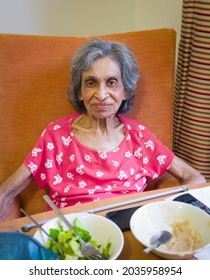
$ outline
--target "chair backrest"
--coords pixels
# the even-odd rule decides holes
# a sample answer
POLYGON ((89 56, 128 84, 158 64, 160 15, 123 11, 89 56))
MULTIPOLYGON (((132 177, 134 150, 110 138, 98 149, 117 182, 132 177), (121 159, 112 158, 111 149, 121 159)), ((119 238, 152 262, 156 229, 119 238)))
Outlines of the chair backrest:
MULTIPOLYGON (((75 111, 66 96, 69 80, 69 66, 73 55, 81 45, 94 37, 70 37, 0 34, 0 110, 1 114, 0 123, 0 183, 15 171, 32 148, 45 126, 53 120, 75 111)), ((171 29, 150 30, 106 35, 96 37, 123 42, 127 44, 134 53, 138 62, 141 76, 136 93, 135 105, 128 115, 146 124, 170 149, 172 145, 172 115, 173 99, 176 32, 171 29)), ((39 212, 43 210, 40 194, 34 184, 22 192, 20 196, 23 206, 31 213, 39 212)))

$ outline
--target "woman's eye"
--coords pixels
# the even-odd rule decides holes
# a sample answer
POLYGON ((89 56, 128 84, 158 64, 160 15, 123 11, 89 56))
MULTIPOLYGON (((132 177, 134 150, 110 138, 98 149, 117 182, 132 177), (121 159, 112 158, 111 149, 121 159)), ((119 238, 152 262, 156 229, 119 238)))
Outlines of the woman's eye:
POLYGON ((117 85, 117 81, 112 79, 113 80, 110 80, 108 81, 108 85, 112 87, 117 85))
POLYGON ((91 80, 87 81, 85 82, 87 83, 85 83, 87 87, 94 87, 95 85, 95 81, 91 80))

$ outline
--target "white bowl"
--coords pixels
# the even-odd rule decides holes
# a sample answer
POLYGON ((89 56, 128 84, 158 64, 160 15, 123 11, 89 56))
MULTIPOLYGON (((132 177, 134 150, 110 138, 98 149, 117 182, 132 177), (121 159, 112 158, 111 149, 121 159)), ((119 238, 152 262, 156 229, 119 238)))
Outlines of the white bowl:
POLYGON ((174 234, 174 226, 180 223, 185 228, 184 232, 189 234, 185 236, 186 238, 183 244, 184 233, 182 233, 178 229, 178 237, 174 237, 170 242, 176 240, 176 246, 181 239, 181 247, 172 249, 167 247, 170 243, 167 245, 162 245, 152 251, 153 253, 165 259, 187 259, 192 257, 196 253, 207 247, 210 243, 210 216, 204 211, 192 205, 176 201, 157 201, 145 205, 136 210, 132 216, 130 222, 130 227, 132 232, 136 239, 146 247, 151 245, 150 241, 153 234, 161 230, 167 230, 174 234), (196 248, 191 249, 185 248, 185 244, 188 244, 190 238, 196 238, 196 248), (180 250, 183 245, 184 251, 180 250), (193 233, 195 237, 191 237, 193 233))
MULTIPOLYGON (((84 213, 74 213, 65 215, 65 216, 72 225, 76 217, 81 223, 83 228, 88 231, 91 235, 93 239, 97 241, 97 243, 105 246, 108 241, 112 242, 111 243, 110 254, 110 260, 113 260, 117 258, 121 252, 124 245, 124 239, 123 234, 119 227, 115 223, 108 219, 102 216, 94 214, 84 213)), ((58 218, 54 218, 44 224, 42 227, 44 229, 49 233, 50 228, 58 228, 58 222, 63 225, 64 229, 67 229, 66 225, 58 218)), ((42 245, 45 245, 48 239, 47 235, 39 230, 37 230, 34 236, 42 245)))

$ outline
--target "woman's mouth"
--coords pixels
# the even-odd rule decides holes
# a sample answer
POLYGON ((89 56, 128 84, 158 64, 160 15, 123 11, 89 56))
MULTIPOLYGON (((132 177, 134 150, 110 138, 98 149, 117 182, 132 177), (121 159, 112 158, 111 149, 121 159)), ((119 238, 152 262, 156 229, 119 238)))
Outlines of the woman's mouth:
POLYGON ((101 111, 105 111, 110 108, 111 105, 106 103, 96 103, 91 106, 94 108, 96 109, 94 110, 101 111))

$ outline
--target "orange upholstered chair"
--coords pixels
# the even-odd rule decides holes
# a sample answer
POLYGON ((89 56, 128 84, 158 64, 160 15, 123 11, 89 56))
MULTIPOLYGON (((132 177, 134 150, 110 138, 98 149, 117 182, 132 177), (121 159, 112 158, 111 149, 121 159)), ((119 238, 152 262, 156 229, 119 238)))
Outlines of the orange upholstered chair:
MULTIPOLYGON (((73 55, 82 44, 94 37, 67 37, 0 34, 0 110, 1 114, 0 123, 0 183, 16 170, 33 146, 47 124, 51 121, 76 111, 69 102, 66 95, 69 79, 69 66, 73 55)), ((139 65, 141 76, 136 94, 135 104, 132 110, 128 115, 144 123, 170 148, 172 147, 172 115, 175 61, 175 43, 176 35, 173 29, 160 29, 96 36, 102 38, 124 42, 129 46, 136 56, 139 65)), ((26 209, 30 214, 45 211, 45 204, 42 198, 43 192, 33 183, 19 195, 18 200, 21 207, 26 209)), ((176 184, 172 179, 166 181, 165 178, 161 178, 161 185, 166 186, 176 184)), ((14 206, 10 217, 18 216, 18 205, 14 206)), ((158 182, 154 182, 147 188, 150 189, 159 186, 158 182)))

